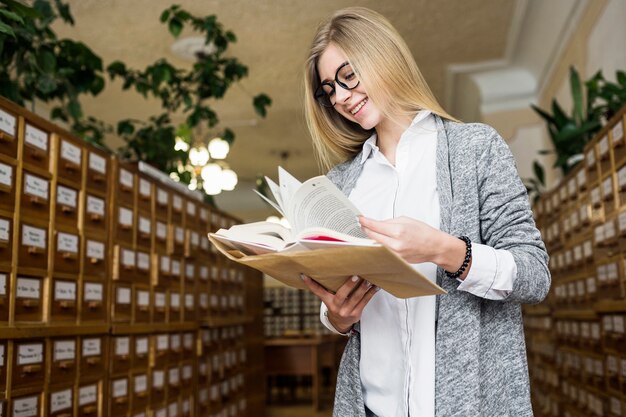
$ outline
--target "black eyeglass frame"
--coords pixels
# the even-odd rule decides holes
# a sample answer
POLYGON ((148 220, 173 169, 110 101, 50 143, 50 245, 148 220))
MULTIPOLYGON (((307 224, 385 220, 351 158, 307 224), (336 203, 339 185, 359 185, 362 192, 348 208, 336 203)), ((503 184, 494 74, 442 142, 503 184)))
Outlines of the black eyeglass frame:
MULTIPOLYGON (((333 108, 336 103, 329 105, 325 104, 324 99, 325 96, 329 95, 323 91, 323 86, 326 85, 332 88, 335 93, 336 89, 335 85, 328 81, 323 81, 317 88, 315 92, 314 96, 317 102, 324 107, 329 108, 333 108)), ((343 68, 351 64, 346 61, 341 65, 337 68, 334 79, 335 83, 344 89, 348 91, 352 90, 358 87, 360 83, 360 79, 355 86, 351 88, 349 87, 338 79, 338 75, 342 68, 343 68)), ((328 102, 330 102, 330 98, 328 98, 328 102)))

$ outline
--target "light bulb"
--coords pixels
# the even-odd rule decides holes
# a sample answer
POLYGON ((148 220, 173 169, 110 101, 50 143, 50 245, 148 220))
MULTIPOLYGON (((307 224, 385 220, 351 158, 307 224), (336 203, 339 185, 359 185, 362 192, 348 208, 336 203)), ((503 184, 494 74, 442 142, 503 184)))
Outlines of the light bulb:
POLYGON ((175 142, 174 150, 179 151, 181 151, 185 152, 189 150, 189 144, 188 144, 180 137, 176 137, 175 142))
POLYGON ((194 148, 190 149, 189 154, 189 159, 192 165, 197 166, 203 166, 208 163, 209 157, 209 152, 205 146, 201 146, 194 148))
POLYGON ((208 182, 219 184, 221 179, 222 168, 218 164, 214 163, 209 163, 202 168, 201 175, 202 178, 205 183, 208 182))
POLYGON ((230 169, 226 169, 221 171, 221 189, 228 191, 232 191, 235 187, 238 181, 237 173, 230 169))
POLYGON ((196 178, 192 178, 190 181, 190 182, 188 185, 188 189, 192 191, 194 191, 196 190, 198 185, 197 180, 196 178))
POLYGON ((171 172, 169 175, 171 179, 172 179, 177 182, 181 181, 179 176, 178 173, 174 172, 171 172))
POLYGON ((229 151, 229 143, 226 141, 218 137, 216 137, 209 142, 208 149, 212 158, 215 159, 225 159, 229 151))
POLYGON ((206 194, 211 195, 216 195, 221 193, 221 188, 217 182, 209 182, 205 181, 203 184, 203 188, 206 194))

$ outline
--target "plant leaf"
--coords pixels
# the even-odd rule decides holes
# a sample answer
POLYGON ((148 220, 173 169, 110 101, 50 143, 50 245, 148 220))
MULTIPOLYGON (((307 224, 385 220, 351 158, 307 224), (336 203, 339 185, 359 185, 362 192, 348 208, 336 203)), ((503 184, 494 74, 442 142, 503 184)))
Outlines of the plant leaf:
POLYGON ((545 186, 545 172, 543 167, 537 160, 533 161, 533 171, 538 181, 541 185, 545 186))
POLYGON ((169 23, 168 27, 170 32, 174 37, 178 37, 180 34, 182 30, 183 26, 182 22, 176 18, 172 18, 169 22, 169 23))
POLYGON ((576 125, 581 125, 583 118, 583 103, 581 83, 579 74, 575 67, 571 65, 570 70, 570 85, 572 94, 573 104, 573 117, 576 125))

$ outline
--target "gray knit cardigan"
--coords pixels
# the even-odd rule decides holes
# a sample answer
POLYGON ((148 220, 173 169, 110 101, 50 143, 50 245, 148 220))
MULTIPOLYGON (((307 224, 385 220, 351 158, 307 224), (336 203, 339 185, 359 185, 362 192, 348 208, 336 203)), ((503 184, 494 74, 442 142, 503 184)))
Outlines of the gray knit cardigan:
MULTIPOLYGON (((504 301, 491 301, 457 289, 459 281, 447 277, 439 267, 436 281, 449 293, 437 296, 435 404, 436 417, 527 417, 533 415, 530 401, 529 382, 521 307, 521 303, 537 303, 544 299, 549 290, 551 279, 547 265, 548 257, 539 232, 535 226, 526 191, 517 173, 514 160, 508 146, 492 127, 482 124, 466 124, 451 122, 435 116, 438 130, 436 158, 437 182, 441 214, 440 229, 453 235, 467 235, 472 241, 511 251, 517 267, 517 274, 511 294, 504 301)), ((359 327, 357 322, 345 349, 338 374, 333 417, 366 417, 359 370, 360 352, 359 327)), ((333 168, 327 175, 347 196, 351 193, 362 170, 361 156, 352 159, 333 168)))

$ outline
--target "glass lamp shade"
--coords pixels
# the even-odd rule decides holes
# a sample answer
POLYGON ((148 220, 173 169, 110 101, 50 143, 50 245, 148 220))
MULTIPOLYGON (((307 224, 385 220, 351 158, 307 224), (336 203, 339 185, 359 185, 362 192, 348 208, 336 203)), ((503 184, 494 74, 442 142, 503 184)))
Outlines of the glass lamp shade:
POLYGON ((220 184, 221 181, 222 169, 218 164, 214 163, 209 163, 202 168, 201 173, 201 177, 205 183, 209 183, 220 184))
POLYGON ((237 173, 230 169, 226 169, 221 171, 221 189, 228 191, 232 191, 235 187, 238 181, 237 173))
POLYGON ((192 191, 195 191, 198 187, 198 183, 196 178, 192 178, 190 181, 190 183, 188 185, 188 189, 192 191))
POLYGON ((203 188, 206 194, 211 195, 216 195, 221 193, 221 188, 218 182, 207 182, 206 180, 203 184, 203 188))
POLYGON ((189 159, 192 165, 197 166, 204 166, 209 160, 209 152, 206 147, 202 146, 190 149, 189 154, 189 159))
POLYGON ((185 152, 189 150, 189 144, 187 144, 181 137, 177 137, 176 136, 174 149, 177 151, 181 151, 185 152))
POLYGON ((209 142, 208 149, 210 154, 213 159, 225 159, 229 151, 229 143, 221 138, 216 137, 209 142))

